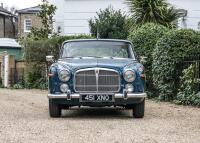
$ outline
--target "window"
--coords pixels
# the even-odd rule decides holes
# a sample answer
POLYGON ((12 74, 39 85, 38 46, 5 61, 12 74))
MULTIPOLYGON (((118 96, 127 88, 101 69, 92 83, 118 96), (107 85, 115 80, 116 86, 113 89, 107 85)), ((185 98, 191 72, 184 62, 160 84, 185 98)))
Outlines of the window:
POLYGON ((24 32, 30 32, 32 27, 32 23, 31 19, 25 19, 24 22, 24 32))
POLYGON ((125 42, 111 41, 80 41, 78 42, 71 42, 65 43, 62 55, 62 58, 66 58, 68 57, 72 58, 77 57, 96 57, 100 58, 102 57, 121 58, 131 58, 135 59, 133 54, 132 52, 132 48, 130 44, 125 42))

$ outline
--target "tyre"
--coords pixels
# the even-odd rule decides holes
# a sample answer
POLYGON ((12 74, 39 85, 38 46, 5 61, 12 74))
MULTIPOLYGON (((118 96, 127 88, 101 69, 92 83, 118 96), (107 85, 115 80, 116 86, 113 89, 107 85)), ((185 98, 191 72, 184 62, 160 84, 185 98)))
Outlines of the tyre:
POLYGON ((58 104, 53 103, 53 100, 49 99, 49 111, 50 117, 57 118, 61 116, 61 109, 58 104))
POLYGON ((133 111, 133 117, 138 118, 143 118, 144 117, 145 107, 145 98, 142 102, 135 105, 134 104, 133 111))

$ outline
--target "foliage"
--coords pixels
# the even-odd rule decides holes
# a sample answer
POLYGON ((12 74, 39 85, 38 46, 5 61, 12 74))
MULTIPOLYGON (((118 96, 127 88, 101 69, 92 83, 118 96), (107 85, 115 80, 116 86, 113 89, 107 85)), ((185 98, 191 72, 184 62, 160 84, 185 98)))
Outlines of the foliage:
POLYGON ((29 39, 25 42, 23 42, 25 46, 24 58, 25 58, 26 63, 25 84, 26 88, 33 88, 46 89, 47 87, 47 78, 46 71, 48 70, 48 66, 46 62, 46 56, 49 55, 53 55, 57 60, 59 57, 60 47, 64 41, 74 39, 88 39, 93 37, 86 35, 80 35, 78 36, 66 36, 56 37, 44 40, 35 40, 29 39))
POLYGON ((179 88, 179 84, 177 82, 177 77, 179 77, 179 75, 177 75, 177 61, 179 61, 184 57, 188 55, 191 55, 195 53, 200 55, 200 33, 192 30, 181 29, 183 30, 177 30, 171 31, 165 34, 157 43, 157 45, 153 53, 153 77, 154 83, 156 87, 159 91, 159 99, 164 101, 168 101, 173 100, 176 95, 178 91, 176 90, 179 88))
POLYGON ((13 87, 15 89, 23 89, 24 88, 24 84, 21 82, 14 84, 13 87))
POLYGON ((147 90, 149 93, 148 95, 149 97, 156 96, 151 94, 155 94, 157 93, 152 93, 150 92, 155 92, 155 89, 153 88, 152 69, 152 65, 153 59, 152 55, 155 48, 157 42, 165 33, 169 31, 170 30, 161 25, 156 24, 152 23, 147 23, 140 27, 136 29, 134 29, 131 33, 130 31, 129 39, 133 44, 134 45, 134 49, 138 55, 138 56, 142 56, 147 57, 147 63, 144 63, 146 75, 147 75, 147 90))
POLYGON ((157 23, 171 28, 175 26, 178 19, 179 18, 183 16, 183 14, 182 10, 180 10, 176 9, 164 0, 126 0, 126 2, 128 5, 133 16, 134 21, 135 19, 136 24, 142 24, 150 22, 157 23))
POLYGON ((53 17, 55 13, 56 9, 56 6, 55 6, 51 4, 46 0, 42 0, 43 2, 43 4, 41 5, 39 5, 41 9, 41 10, 38 14, 38 16, 41 20, 43 27, 41 28, 32 28, 31 33, 30 32, 29 37, 31 37, 35 39, 36 40, 42 39, 40 38, 47 39, 50 33, 51 35, 53 31, 53 17))
POLYGON ((200 81, 200 80, 195 77, 195 72, 196 68, 195 65, 190 65, 188 68, 183 71, 183 76, 180 77, 181 83, 180 81, 181 85, 179 91, 176 98, 175 103, 180 104, 186 105, 190 105, 199 106, 200 108, 200 94, 198 94, 199 87, 200 81))
POLYGON ((99 38, 103 38, 120 39, 126 39, 128 35, 130 26, 131 26, 132 21, 129 19, 127 17, 124 13, 121 12, 121 10, 116 11, 111 7, 109 7, 104 10, 100 10, 100 12, 97 12, 97 17, 94 17, 94 19, 90 19, 89 22, 90 30, 92 34, 92 36, 97 37, 97 32, 99 37, 99 38))
POLYGON ((63 36, 55 37, 48 39, 44 40, 40 40, 34 41, 36 40, 28 39, 25 43, 25 52, 24 57, 27 63, 28 62, 45 63, 46 61, 46 56, 48 55, 52 55, 57 59, 58 59, 60 50, 61 45, 62 47, 63 42, 67 40, 78 39, 88 39, 92 38, 91 36, 87 35, 80 35, 78 36, 63 36))

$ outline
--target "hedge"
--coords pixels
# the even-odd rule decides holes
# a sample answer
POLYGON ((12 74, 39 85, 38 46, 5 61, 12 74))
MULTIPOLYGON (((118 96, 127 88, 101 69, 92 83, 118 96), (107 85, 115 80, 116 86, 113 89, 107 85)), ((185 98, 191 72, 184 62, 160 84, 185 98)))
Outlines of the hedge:
POLYGON ((155 89, 153 88, 152 69, 152 65, 153 59, 152 55, 154 50, 156 46, 157 41, 167 32, 169 31, 169 29, 161 25, 156 24, 152 23, 148 23, 136 29, 133 29, 129 36, 129 40, 133 43, 134 47, 134 51, 135 50, 137 55, 139 56, 143 56, 147 57, 147 63, 144 64, 147 77, 147 84, 148 96, 151 97, 155 96, 155 89))
POLYGON ((25 72, 25 83, 23 83, 26 88, 36 88, 43 89, 47 88, 47 84, 46 73, 47 69, 46 56, 48 55, 52 55, 57 59, 58 59, 60 50, 60 48, 63 42, 67 40, 78 39, 88 39, 92 38, 91 36, 87 35, 80 35, 78 36, 66 36, 56 37, 44 40, 41 40, 35 41, 31 39, 27 39, 27 40, 23 42, 25 46, 24 51, 24 57, 25 61, 27 64, 25 72))
POLYGON ((193 30, 183 29, 179 30, 174 30, 167 33, 159 40, 153 53, 153 77, 155 86, 159 91, 159 99, 165 101, 169 101, 175 99, 176 96, 178 91, 176 90, 181 86, 177 84, 177 77, 181 76, 177 74, 176 70, 177 62, 178 61, 179 61, 184 57, 195 54, 200 54, 200 33, 193 30))
POLYGON ((25 47, 25 51, 24 57, 27 62, 45 62, 46 60, 46 56, 48 55, 52 55, 57 59, 59 55, 60 49, 61 46, 63 42, 67 40, 78 39, 88 39, 93 38, 89 35, 80 35, 78 36, 61 36, 48 39, 44 40, 40 40, 36 41, 31 39, 28 39, 25 43, 24 41, 25 47))

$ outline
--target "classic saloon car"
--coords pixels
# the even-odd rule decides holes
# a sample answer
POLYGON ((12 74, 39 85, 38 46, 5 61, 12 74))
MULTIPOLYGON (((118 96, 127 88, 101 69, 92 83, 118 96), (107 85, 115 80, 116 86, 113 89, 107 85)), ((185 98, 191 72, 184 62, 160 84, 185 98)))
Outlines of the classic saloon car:
MULTIPOLYGON (((60 53, 60 57, 57 62, 52 64, 49 71, 49 92, 48 96, 49 100, 49 112, 51 117, 61 117, 61 109, 68 109, 73 106, 108 107, 120 107, 133 110, 133 117, 138 118, 143 118, 144 115, 145 101, 146 94, 144 90, 144 81, 145 83, 144 69, 143 65, 138 62, 135 56, 133 49, 133 45, 129 41, 119 40, 115 40, 92 39, 88 40, 73 40, 64 42, 60 53)), ((52 61, 53 56, 47 56, 47 61, 52 61)))

